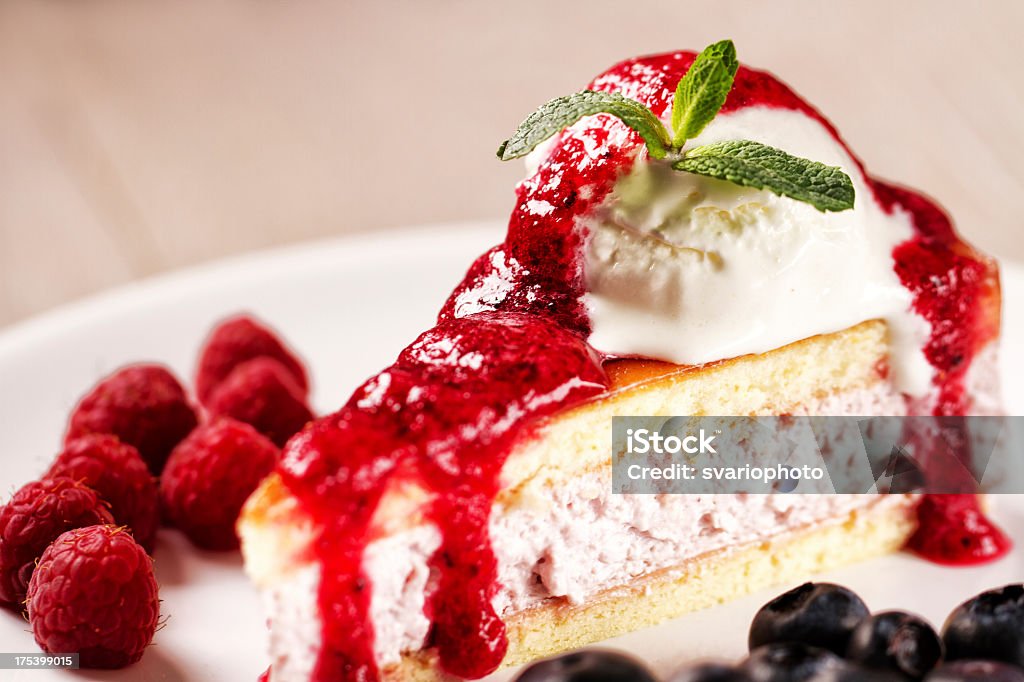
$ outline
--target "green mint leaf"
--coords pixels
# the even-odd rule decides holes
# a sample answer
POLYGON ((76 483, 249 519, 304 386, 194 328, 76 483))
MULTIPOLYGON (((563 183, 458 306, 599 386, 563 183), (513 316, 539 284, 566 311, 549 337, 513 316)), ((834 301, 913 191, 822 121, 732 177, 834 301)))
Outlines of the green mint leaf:
POLYGON ((839 168, 793 156, 774 148, 757 142, 740 140, 720 142, 694 148, 686 152, 682 159, 671 164, 674 169, 729 181, 739 185, 768 190, 776 194, 807 203, 822 211, 842 211, 854 207, 855 192, 851 179, 839 168))
POLYGON ((674 97, 672 114, 673 144, 676 148, 682 147, 686 140, 696 137, 718 113, 731 90, 738 65, 735 48, 731 40, 723 40, 704 49, 697 57, 677 86, 674 97))
POLYGON ((525 156, 542 142, 586 116, 602 113, 614 115, 643 138, 652 157, 659 159, 664 158, 670 143, 669 135, 658 118, 643 104, 617 93, 586 90, 578 93, 554 99, 545 104, 523 121, 511 138, 502 143, 497 152, 498 157, 504 161, 525 156))

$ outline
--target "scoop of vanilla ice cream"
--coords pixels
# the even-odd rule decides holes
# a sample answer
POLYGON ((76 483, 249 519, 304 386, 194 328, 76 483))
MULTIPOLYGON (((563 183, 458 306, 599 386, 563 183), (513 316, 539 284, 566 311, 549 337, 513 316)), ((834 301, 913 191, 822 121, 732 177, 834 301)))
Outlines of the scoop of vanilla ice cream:
POLYGON ((643 156, 618 181, 610 196, 585 219, 588 233, 583 266, 587 292, 583 298, 592 324, 591 346, 615 356, 644 356, 681 364, 695 364, 766 351, 813 335, 838 331, 869 319, 884 319, 889 325, 893 358, 891 375, 900 391, 921 396, 929 389, 932 370, 922 352, 930 327, 911 310, 911 295, 894 274, 893 248, 913 235, 910 216, 899 209, 887 214, 874 199, 858 166, 821 123, 797 111, 755 106, 717 117, 691 145, 748 138, 796 155, 842 168, 852 179, 857 196, 853 210, 824 213, 803 202, 727 182, 672 170, 668 163, 643 156))

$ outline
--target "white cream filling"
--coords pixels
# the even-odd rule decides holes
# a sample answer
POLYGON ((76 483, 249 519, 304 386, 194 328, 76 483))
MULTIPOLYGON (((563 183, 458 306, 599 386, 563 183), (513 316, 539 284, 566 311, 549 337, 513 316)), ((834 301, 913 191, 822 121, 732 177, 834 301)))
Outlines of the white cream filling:
POLYGON ((876 204, 864 179, 851 158, 819 122, 799 112, 755 106, 717 117, 690 146, 725 140, 749 139, 780 148, 788 153, 842 168, 852 179, 856 192, 855 209, 824 214, 806 203, 722 181, 672 170, 666 163, 643 156, 619 181, 610 196, 584 221, 589 232, 583 265, 587 291, 584 300, 592 326, 590 345, 610 355, 651 357, 679 364, 698 364, 773 349, 814 335, 838 331, 869 319, 885 319, 891 334, 893 380, 899 391, 919 397, 928 391, 933 372, 922 351, 930 331, 927 322, 911 311, 911 295, 893 272, 892 248, 913 236, 909 214, 898 209, 889 216, 876 204))
MULTIPOLYGON (((528 505, 493 515, 490 532, 498 561, 500 589, 492 604, 504 618, 555 597, 579 605, 599 592, 624 586, 654 572, 679 566, 685 561, 713 551, 732 551, 796 528, 844 518, 850 511, 884 500, 864 495, 612 495, 609 471, 583 477, 553 491, 544 506, 528 505)), ((422 526, 370 544, 365 565, 372 582, 371 618, 375 630, 374 651, 379 666, 399 663, 402 653, 422 648, 430 627, 424 612, 430 558, 440 543, 440 534, 434 526, 422 526)), ((263 594, 271 616, 271 657, 274 682, 309 679, 321 638, 317 599, 319 565, 311 564, 263 594)))

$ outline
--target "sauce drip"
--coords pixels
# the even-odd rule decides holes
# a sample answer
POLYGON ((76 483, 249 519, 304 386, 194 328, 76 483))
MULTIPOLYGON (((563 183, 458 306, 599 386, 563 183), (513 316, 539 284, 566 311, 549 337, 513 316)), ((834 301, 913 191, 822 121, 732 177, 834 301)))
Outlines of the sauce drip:
MULTIPOLYGON (((505 626, 490 604, 496 590, 497 565, 488 534, 488 520, 507 452, 534 420, 599 395, 608 386, 602 358, 586 343, 590 325, 582 307, 581 232, 578 219, 606 197, 618 176, 646 152, 639 137, 612 117, 597 116, 561 135, 540 168, 519 186, 506 240, 479 258, 445 304, 435 326, 402 352, 396 363, 361 386, 341 410, 307 428, 289 443, 278 473, 321 530, 315 549, 322 568, 319 594, 323 642, 314 679, 362 681, 378 679, 369 611, 371 586, 362 568, 363 550, 372 538, 374 513, 388 488, 412 481, 435 493, 426 513, 439 529, 443 540, 431 563, 437 576, 425 608, 432 624, 429 641, 447 672, 471 679, 497 669, 507 649, 505 626)), ((992 265, 960 243, 944 213, 918 194, 869 179, 877 201, 888 210, 904 209, 912 215, 918 234, 892 254, 901 279, 914 293, 915 309, 933 324, 933 335, 927 350, 939 396, 935 414, 962 414, 968 407, 962 380, 978 347, 996 332, 981 321, 977 297, 995 281, 992 265)), ((955 506, 935 495, 922 504, 921 531, 933 539, 920 552, 945 562, 971 562, 996 555, 1000 544, 971 496, 957 496, 955 506)), ((669 108, 674 87, 693 61, 694 53, 682 52, 625 61, 594 80, 591 89, 616 91, 645 103, 660 117, 669 108)), ((821 122, 841 144, 837 131, 815 110, 770 74, 740 67, 723 112, 756 105, 797 110, 821 122)))
MULTIPOLYGON (((950 219, 940 208, 923 196, 907 189, 874 181, 875 191, 886 208, 897 206, 909 212, 915 229, 915 237, 894 249, 895 270, 901 281, 914 295, 914 310, 930 323, 932 332, 923 351, 935 370, 933 382, 939 392, 932 413, 938 417, 970 414, 970 399, 965 389, 965 379, 972 360, 978 350, 998 333, 999 319, 991 317, 979 302, 999 292, 998 271, 995 263, 958 239, 950 219)), ((919 527, 908 543, 908 548, 928 560, 945 565, 973 565, 994 560, 1005 555, 1011 548, 1010 539, 983 514, 977 495, 967 494, 926 495, 917 509, 919 527)), ((961 435, 963 457, 969 457, 969 439, 966 433, 961 435)))
POLYGON ((971 494, 925 495, 917 510, 920 525, 907 544, 913 552, 935 563, 954 566, 966 566, 987 563, 1003 556, 1009 551, 1011 544, 1007 536, 986 517, 979 506, 977 496, 971 494))

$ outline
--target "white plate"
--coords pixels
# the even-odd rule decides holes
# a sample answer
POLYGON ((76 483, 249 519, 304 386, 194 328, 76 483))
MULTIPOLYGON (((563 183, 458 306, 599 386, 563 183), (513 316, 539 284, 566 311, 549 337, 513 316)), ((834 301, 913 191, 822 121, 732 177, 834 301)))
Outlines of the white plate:
MULTIPOLYGON (((186 379, 192 375, 195 352, 215 320, 238 310, 249 310, 275 325, 309 362, 315 384, 314 403, 323 412, 341 404, 357 384, 390 361, 404 345, 427 326, 472 259, 502 237, 502 225, 491 223, 390 232, 385 238, 348 239, 305 245, 244 257, 144 282, 42 316, 0 334, 0 491, 9 492, 42 473, 58 449, 67 415, 78 397, 102 375, 127 362, 150 360, 165 362, 186 379)), ((239 555, 197 552, 177 532, 163 531, 160 536, 154 559, 167 623, 140 664, 123 671, 82 671, 78 673, 30 671, 0 673, 3 679, 42 681, 73 678, 125 680, 254 680, 266 666, 264 622, 256 595, 242 575, 239 555)), ((906 607, 939 623, 959 601, 987 587, 1024 579, 1024 500, 1002 497, 994 516, 1022 545, 1013 555, 991 566, 967 569, 940 568, 908 556, 893 556, 837 571, 827 577, 857 589, 874 609, 906 607)), ((745 651, 746 628, 755 609, 780 589, 775 589, 609 642, 649 660, 661 672, 669 672, 684 660, 706 656, 740 657, 745 651)), ((1004 297, 1015 304, 1007 306, 1003 360, 1005 377, 1024 375, 1024 269, 1004 266, 1004 297)), ((38 651, 23 619, 0 612, 0 652, 38 651)), ((1016 414, 1024 414, 1024 384, 1007 380, 1008 405, 1016 414)), ((503 671, 493 679, 507 679, 512 673, 503 671)))

